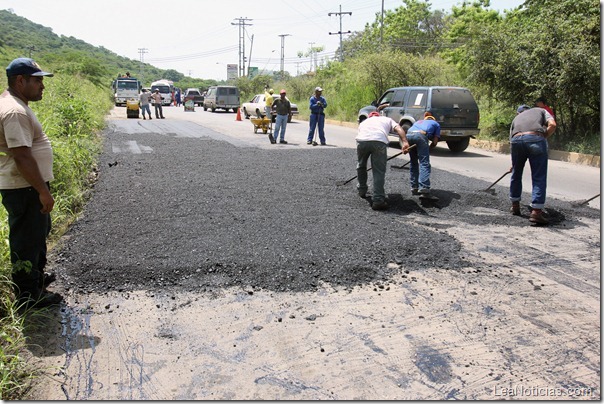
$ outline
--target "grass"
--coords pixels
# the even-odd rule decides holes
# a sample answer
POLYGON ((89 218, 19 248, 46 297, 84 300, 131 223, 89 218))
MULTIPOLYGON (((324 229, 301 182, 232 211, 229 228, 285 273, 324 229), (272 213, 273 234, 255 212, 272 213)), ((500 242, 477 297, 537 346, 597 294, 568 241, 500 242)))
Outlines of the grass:
MULTIPOLYGON (((105 124, 104 117, 113 105, 107 88, 96 87, 88 81, 77 76, 56 74, 53 78, 44 79, 45 88, 43 100, 30 104, 51 141, 53 148, 55 180, 51 184, 52 192, 55 199, 55 206, 52 213, 53 227, 49 241, 50 245, 61 236, 82 210, 86 201, 91 183, 94 179, 95 164, 103 142, 98 134, 105 124)), ((32 311, 22 312, 16 305, 12 291, 7 215, 5 208, 0 208, 0 254, 2 260, 0 266, 0 394, 2 400, 19 400, 27 390, 37 371, 26 359, 27 343, 24 331, 26 319, 38 314, 32 311)))

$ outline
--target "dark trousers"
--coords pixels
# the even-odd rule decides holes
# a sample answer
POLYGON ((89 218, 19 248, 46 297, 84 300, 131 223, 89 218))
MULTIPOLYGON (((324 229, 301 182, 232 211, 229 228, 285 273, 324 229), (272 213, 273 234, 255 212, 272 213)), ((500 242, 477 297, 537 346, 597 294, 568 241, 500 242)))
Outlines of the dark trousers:
POLYGON ((155 114, 157 119, 165 117, 163 115, 163 111, 161 103, 155 103, 155 114))
POLYGON ((12 279, 15 285, 17 295, 29 293, 36 298, 43 290, 44 268, 47 261, 46 255, 47 251, 46 239, 51 229, 51 219, 50 214, 42 214, 40 211, 42 207, 38 193, 33 187, 10 190, 0 190, 2 197, 2 202, 8 213, 10 254, 12 266, 12 279))

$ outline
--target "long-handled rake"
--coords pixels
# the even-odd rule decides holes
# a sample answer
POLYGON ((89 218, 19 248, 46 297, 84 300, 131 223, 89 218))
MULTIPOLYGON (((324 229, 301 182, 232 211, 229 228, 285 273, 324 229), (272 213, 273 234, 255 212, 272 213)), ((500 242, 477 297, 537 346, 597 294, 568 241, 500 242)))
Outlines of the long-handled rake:
POLYGON ((494 182, 487 188, 482 191, 484 192, 490 192, 491 188, 506 176, 512 172, 512 168, 511 168, 502 175, 494 182))
POLYGON ((588 199, 580 201, 572 202, 571 204, 576 207, 582 206, 585 205, 594 199, 600 196, 600 193, 598 193, 598 194, 588 199))
MULTIPOLYGON (((342 186, 347 184, 352 181, 358 177, 358 175, 355 175, 355 176, 346 181, 341 181, 336 184, 338 186, 342 186)), ((387 161, 388 161, 403 154, 403 152, 400 152, 388 158, 387 161)), ((413 145, 411 145, 408 150, 410 150, 416 146, 415 144, 413 145)), ((366 171, 369 172, 372 168, 373 167, 369 167, 366 171)))

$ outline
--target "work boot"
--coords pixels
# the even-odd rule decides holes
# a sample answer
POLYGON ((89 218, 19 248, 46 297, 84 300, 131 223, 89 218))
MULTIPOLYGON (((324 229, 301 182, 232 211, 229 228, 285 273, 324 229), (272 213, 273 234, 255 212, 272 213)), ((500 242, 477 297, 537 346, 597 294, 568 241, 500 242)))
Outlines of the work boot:
POLYGON ((510 212, 513 214, 511 215, 519 216, 521 215, 520 206, 520 204, 517 200, 516 202, 512 202, 512 207, 511 205, 510 212))
POLYGON ((275 144, 276 142, 273 136, 271 136, 273 135, 269 133, 268 136, 269 139, 271 144, 275 144))
POLYGON ((63 297, 59 294, 47 291, 43 291, 37 298, 33 296, 29 293, 22 294, 19 298, 19 306, 24 309, 35 308, 41 308, 58 305, 63 301, 63 297))
POLYGON ((418 191, 420 195, 430 195, 430 189, 424 188, 423 189, 419 189, 419 191, 418 191))
POLYGON ((542 209, 533 209, 530 215, 529 220, 531 223, 540 224, 547 224, 550 222, 544 217, 542 209))
POLYGON ((288 142, 284 140, 280 140, 279 143, 282 144, 287 144, 288 142))
POLYGON ((54 273, 44 273, 43 278, 43 287, 45 288, 50 285, 50 284, 56 280, 56 274, 54 273))
POLYGON ((311 145, 312 143, 313 142, 309 140, 308 142, 307 140, 307 145, 311 145))
POLYGON ((416 188, 412 188, 411 191, 412 195, 420 195, 420 193, 418 189, 416 188))
POLYGON ((388 203, 386 201, 382 201, 380 202, 374 202, 372 205, 372 209, 378 211, 387 210, 389 207, 388 203))

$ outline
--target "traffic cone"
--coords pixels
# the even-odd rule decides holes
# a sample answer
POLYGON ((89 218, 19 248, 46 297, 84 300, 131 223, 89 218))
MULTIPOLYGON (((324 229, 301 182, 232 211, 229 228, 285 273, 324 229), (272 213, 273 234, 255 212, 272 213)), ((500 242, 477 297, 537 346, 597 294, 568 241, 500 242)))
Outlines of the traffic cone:
POLYGON ((236 121, 242 121, 241 114, 241 108, 238 108, 237 112, 236 121))

